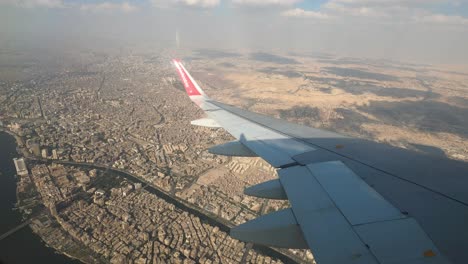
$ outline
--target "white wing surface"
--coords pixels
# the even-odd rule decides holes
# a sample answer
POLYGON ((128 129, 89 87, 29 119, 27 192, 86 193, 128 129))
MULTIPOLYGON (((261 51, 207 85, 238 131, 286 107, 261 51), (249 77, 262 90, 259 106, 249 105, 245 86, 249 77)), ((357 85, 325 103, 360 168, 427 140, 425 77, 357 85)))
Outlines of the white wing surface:
POLYGON ((211 100, 203 91, 179 60, 173 60, 174 64, 190 99, 206 113, 207 118, 196 120, 191 124, 209 127, 222 127, 238 140, 210 148, 213 154, 249 157, 259 156, 277 169, 279 179, 259 184, 246 189, 244 194, 271 199, 289 199, 292 208, 265 215, 231 229, 231 236, 240 240, 276 247, 295 248, 310 248, 318 264, 361 263, 401 264, 406 263, 468 263, 468 165, 462 162, 434 157, 364 140, 350 138, 332 132, 297 125, 243 110, 211 100))

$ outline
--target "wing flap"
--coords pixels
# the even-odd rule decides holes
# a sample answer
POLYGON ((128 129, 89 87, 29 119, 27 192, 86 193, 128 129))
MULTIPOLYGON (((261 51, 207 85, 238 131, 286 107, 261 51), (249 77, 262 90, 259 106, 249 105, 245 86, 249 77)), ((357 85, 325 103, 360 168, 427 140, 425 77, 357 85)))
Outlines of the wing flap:
POLYGON ((417 260, 423 263, 447 263, 432 241, 414 219, 406 216, 399 211, 345 165, 339 161, 314 163, 306 166, 296 166, 279 170, 279 177, 288 198, 291 203, 293 212, 303 232, 304 237, 311 249, 318 263, 412 263, 417 260))
POLYGON ((244 241, 259 244, 277 247, 294 248, 301 249, 308 248, 307 244, 304 239, 301 231, 295 219, 291 209, 285 209, 283 210, 277 211, 254 219, 231 229, 230 235, 235 238, 244 241))
POLYGON ((305 166, 296 166, 279 170, 279 177, 290 202, 295 216, 302 230, 304 237, 312 251, 317 263, 378 263, 374 257, 352 228, 346 219, 336 207, 326 192, 315 178, 305 166))
POLYGON ((381 263, 401 264, 414 263, 448 263, 435 246, 430 239, 415 220, 411 218, 407 218, 391 221, 384 221, 361 225, 355 227, 356 232, 369 247, 381 263))
POLYGON ((306 166, 326 191, 335 204, 352 225, 356 225, 380 221, 387 221, 406 217, 378 193, 340 161, 330 161, 310 164, 306 166))

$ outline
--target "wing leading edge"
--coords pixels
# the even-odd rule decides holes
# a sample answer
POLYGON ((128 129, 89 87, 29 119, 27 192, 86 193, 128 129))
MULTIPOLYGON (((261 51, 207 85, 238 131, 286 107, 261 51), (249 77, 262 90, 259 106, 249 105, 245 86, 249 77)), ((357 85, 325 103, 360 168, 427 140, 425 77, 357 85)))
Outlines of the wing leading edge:
MULTIPOLYGON (((448 263, 444 256, 424 229, 412 215, 401 211, 401 197, 396 197, 372 188, 367 178, 389 177, 388 173, 326 148, 322 145, 305 141, 304 135, 297 137, 284 132, 288 128, 296 126, 254 114, 211 100, 201 89, 179 60, 174 60, 178 73, 191 100, 204 110, 209 119, 235 137, 238 141, 215 148, 221 154, 233 155, 254 154, 261 157, 278 170, 279 179, 246 189, 246 194, 259 197, 290 200, 292 208, 262 216, 232 229, 230 235, 240 240, 278 247, 301 248, 310 248, 318 264, 337 263, 448 263), (232 151, 226 150, 231 146, 235 146, 232 151)), ((326 131, 313 129, 309 135, 313 138, 322 138, 336 142, 337 146, 342 141, 349 142, 350 138, 326 131)), ((414 183, 402 181, 408 186, 414 183)), ((430 222, 425 227, 435 224, 430 222)))

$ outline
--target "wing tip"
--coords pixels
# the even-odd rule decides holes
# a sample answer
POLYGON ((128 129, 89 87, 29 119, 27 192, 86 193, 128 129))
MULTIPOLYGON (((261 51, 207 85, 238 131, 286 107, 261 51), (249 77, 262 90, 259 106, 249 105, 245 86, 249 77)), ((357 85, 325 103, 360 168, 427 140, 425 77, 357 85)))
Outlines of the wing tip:
POLYGON ((196 96, 204 96, 204 93, 195 81, 190 75, 182 64, 180 59, 172 59, 172 61, 176 68, 180 78, 189 97, 196 96))

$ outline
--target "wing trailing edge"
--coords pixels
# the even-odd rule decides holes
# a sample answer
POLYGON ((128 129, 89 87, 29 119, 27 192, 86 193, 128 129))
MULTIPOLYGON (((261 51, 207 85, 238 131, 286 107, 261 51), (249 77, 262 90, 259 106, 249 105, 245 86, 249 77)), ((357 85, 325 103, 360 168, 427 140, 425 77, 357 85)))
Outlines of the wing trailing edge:
POLYGON ((259 156, 244 145, 244 144, 239 141, 235 140, 236 141, 231 141, 226 143, 214 146, 208 149, 209 153, 219 155, 227 156, 244 157, 257 157, 259 156))

